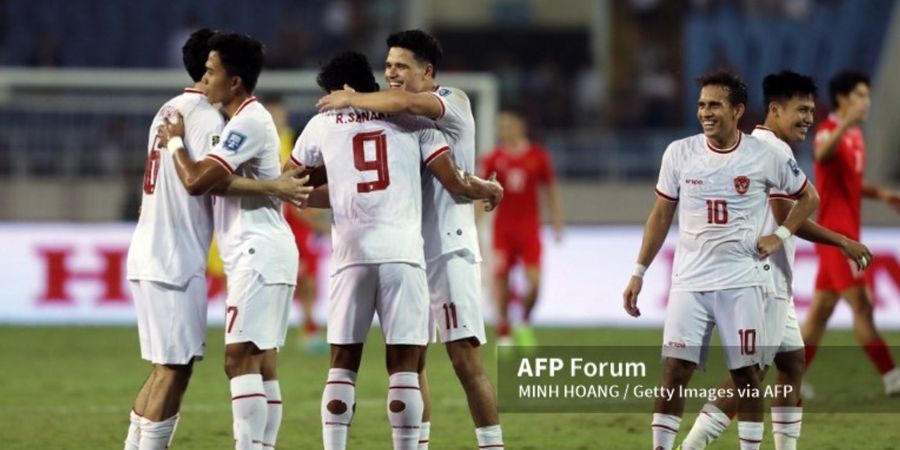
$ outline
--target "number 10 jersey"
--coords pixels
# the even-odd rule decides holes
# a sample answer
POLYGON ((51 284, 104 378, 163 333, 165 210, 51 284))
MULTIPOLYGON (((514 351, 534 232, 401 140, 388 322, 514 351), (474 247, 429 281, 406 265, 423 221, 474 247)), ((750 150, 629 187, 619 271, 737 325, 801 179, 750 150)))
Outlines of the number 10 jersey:
POLYGON ((656 190, 657 194, 666 200, 678 202, 679 235, 672 274, 672 291, 709 291, 752 286, 771 286, 772 280, 767 262, 759 260, 756 244, 761 233, 768 209, 769 190, 775 190, 798 195, 805 189, 807 179, 790 155, 757 138, 741 133, 735 145, 728 149, 717 149, 711 145, 702 133, 671 143, 664 153, 656 190))
POLYGON ((422 232, 422 167, 449 150, 447 142, 431 120, 405 115, 392 115, 348 108, 316 115, 312 118, 296 141, 291 157, 294 163, 310 167, 325 165, 328 179, 330 205, 333 212, 332 229, 334 273, 350 265, 401 262, 425 267, 422 232))

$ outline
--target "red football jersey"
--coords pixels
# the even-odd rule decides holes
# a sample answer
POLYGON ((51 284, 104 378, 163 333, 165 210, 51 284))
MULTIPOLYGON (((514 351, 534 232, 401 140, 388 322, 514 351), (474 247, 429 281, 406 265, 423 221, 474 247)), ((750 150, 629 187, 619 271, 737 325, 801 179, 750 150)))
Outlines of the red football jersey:
POLYGON ((540 185, 554 182, 554 172, 551 160, 548 153, 540 146, 529 142, 527 149, 523 152, 518 154, 510 152, 502 146, 498 147, 483 159, 483 176, 487 177, 491 172, 497 172, 497 179, 504 188, 504 198, 496 210, 495 227, 538 227, 540 223, 539 194, 538 189, 540 185))
MULTIPOLYGON (((855 125, 842 135, 833 158, 826 162, 816 161, 814 165, 816 184, 821 199, 818 211, 818 223, 827 228, 845 235, 854 240, 860 239, 863 170, 865 163, 865 146, 861 129, 855 125)), ((837 126, 837 119, 833 114, 817 128, 816 139, 817 143, 829 133, 835 132, 837 126)))

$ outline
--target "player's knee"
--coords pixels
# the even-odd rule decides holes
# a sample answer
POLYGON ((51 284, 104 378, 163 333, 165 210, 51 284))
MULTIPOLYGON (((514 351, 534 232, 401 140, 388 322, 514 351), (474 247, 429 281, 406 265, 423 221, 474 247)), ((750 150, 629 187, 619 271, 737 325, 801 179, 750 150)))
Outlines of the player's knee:
POLYGON ((674 358, 667 358, 665 365, 664 377, 667 385, 681 385, 686 384, 689 380, 696 364, 686 361, 674 358))
POLYGON ((791 352, 781 353, 776 356, 775 363, 777 369, 779 373, 779 377, 783 380, 793 384, 801 379, 806 365, 805 352, 801 350, 791 352))

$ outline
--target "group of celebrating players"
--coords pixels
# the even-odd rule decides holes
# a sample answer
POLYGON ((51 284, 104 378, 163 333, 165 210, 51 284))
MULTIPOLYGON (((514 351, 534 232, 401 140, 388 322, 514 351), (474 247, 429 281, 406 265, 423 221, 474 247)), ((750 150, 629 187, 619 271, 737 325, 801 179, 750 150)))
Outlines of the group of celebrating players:
POLYGON ((661 386, 675 390, 674 398, 657 398, 651 426, 654 450, 672 450, 684 410, 683 390, 696 367, 705 365, 713 326, 718 328, 731 377, 719 386, 739 395, 723 396, 704 405, 692 428, 679 447, 683 450, 703 449, 724 432, 736 415, 741 450, 759 449, 764 433, 764 402, 759 383, 774 362, 779 384, 792 387, 772 399, 771 414, 773 436, 776 450, 795 450, 802 426, 801 383, 837 301, 844 297, 853 308, 855 335, 882 376, 887 395, 900 395, 900 375, 886 345, 874 327, 872 299, 862 273, 874 258, 860 240, 860 203, 863 195, 884 201, 895 208, 900 204, 900 195, 863 183, 864 146, 859 125, 866 117, 870 106, 868 77, 848 70, 835 76, 828 87, 836 110, 819 126, 814 145, 816 178, 822 190, 821 198, 795 161, 790 145, 803 141, 813 121, 817 88, 812 78, 785 70, 764 78, 765 125, 758 125, 750 136, 737 129, 747 103, 747 88, 737 76, 721 71, 699 78, 698 118, 704 132, 669 144, 664 155, 656 188, 657 198, 647 222, 635 270, 623 295, 625 310, 634 317, 641 315, 637 303, 644 273, 663 243, 677 208, 679 216, 679 232, 663 338, 664 373, 661 386), (792 277, 796 245, 793 234, 815 243, 820 262, 813 307, 801 330, 793 305, 792 277), (808 219, 818 206, 818 224, 808 219))
POLYGON ((332 353, 321 405, 323 446, 327 449, 344 449, 355 406, 355 386, 365 340, 376 312, 384 331, 389 379, 387 410, 395 450, 428 448, 430 404, 425 373, 425 347, 430 340, 442 340, 469 401, 479 448, 504 448, 494 391, 482 365, 479 348, 486 340, 481 310, 481 262, 473 201, 485 200, 490 211, 502 200, 504 190, 492 175, 487 181, 475 176, 475 124, 467 95, 456 88, 438 86, 433 79, 442 53, 435 38, 417 29, 390 35, 384 75, 391 89, 380 92, 366 57, 353 51, 340 53, 323 66, 316 81, 329 94, 319 101, 320 112, 304 128, 283 168, 279 161, 280 138, 271 114, 252 96, 265 59, 262 44, 248 36, 202 29, 193 33, 183 47, 184 64, 195 84, 160 108, 151 126, 141 214, 129 251, 127 275, 136 306, 142 357, 153 363, 153 370, 135 398, 125 449, 167 449, 174 435, 180 405, 195 362, 203 357, 206 326, 205 260, 214 231, 228 281, 225 332, 225 370, 230 381, 235 449, 274 448, 282 415, 282 400, 277 373, 277 351, 285 342, 290 301, 297 281, 298 255, 292 234, 281 213, 281 202, 332 210, 333 270, 329 296, 327 334, 332 353))
MULTIPOLYGON (((280 138, 271 114, 252 96, 265 60, 262 44, 249 36, 202 29, 193 33, 183 47, 184 65, 195 84, 160 108, 151 125, 141 213, 128 254, 127 275, 136 306, 142 357, 154 366, 134 401, 125 450, 165 449, 170 445, 194 362, 204 357, 207 309, 205 263, 215 232, 228 281, 225 332, 225 371, 230 381, 235 449, 274 448, 283 413, 277 371, 277 350, 284 345, 298 271, 298 251, 281 205, 332 209, 333 269, 329 291, 327 337, 332 357, 320 404, 323 448, 344 450, 356 404, 356 384, 364 343, 376 313, 384 332, 389 383, 387 410, 395 449, 427 449, 430 431, 430 399, 425 371, 426 344, 441 340, 467 396, 479 449, 504 448, 494 389, 484 370, 479 347, 487 341, 481 309, 481 263, 474 203, 483 200, 492 211, 507 192, 526 193, 508 217, 497 219, 495 284, 502 311, 498 328, 501 341, 510 334, 508 273, 512 262, 523 259, 530 288, 523 299, 526 326, 538 293, 540 252, 535 186, 548 186, 552 222, 558 240, 563 230, 550 157, 526 140, 521 117, 501 115, 501 148, 485 159, 483 178, 475 176, 475 123, 468 97, 460 89, 437 85, 435 78, 442 51, 434 37, 416 29, 389 35, 384 73, 389 89, 380 91, 365 56, 351 51, 340 53, 323 66, 316 81, 327 94, 316 103, 320 111, 304 128, 285 163, 279 163, 280 138)), ((847 71, 835 77, 829 88, 836 110, 820 128, 815 141, 816 174, 823 191, 822 199, 795 162, 790 145, 802 141, 813 123, 816 87, 811 78, 785 70, 764 79, 766 121, 748 136, 737 129, 748 99, 745 84, 731 73, 717 72, 701 78, 698 117, 704 132, 672 143, 663 155, 654 207, 647 222, 637 265, 624 294, 625 311, 636 317, 643 275, 661 247, 675 215, 679 211, 679 235, 663 340, 664 388, 686 387, 694 369, 705 364, 712 327, 718 327, 731 377, 722 386, 759 388, 767 367, 775 363, 779 383, 793 386, 793 393, 772 400, 773 432, 777 450, 795 449, 801 426, 800 385, 835 303, 843 296, 854 307, 856 335, 884 378, 887 394, 900 394, 900 374, 872 321, 872 302, 861 274, 873 257, 860 240, 860 196, 876 197, 897 207, 897 194, 862 183, 864 148, 859 126, 869 110, 868 78, 847 71), (792 293, 794 234, 816 243, 821 260, 813 309, 802 331, 794 311, 792 293), (807 219, 819 206, 819 224, 807 219)), ((680 448, 701 449, 721 434, 737 415, 741 449, 758 449, 763 437, 763 398, 739 395, 707 403, 680 448)), ((657 399, 652 425, 654 450, 672 449, 684 409, 683 398, 657 399)), ((527 326, 521 328, 525 343, 534 342, 527 326)))

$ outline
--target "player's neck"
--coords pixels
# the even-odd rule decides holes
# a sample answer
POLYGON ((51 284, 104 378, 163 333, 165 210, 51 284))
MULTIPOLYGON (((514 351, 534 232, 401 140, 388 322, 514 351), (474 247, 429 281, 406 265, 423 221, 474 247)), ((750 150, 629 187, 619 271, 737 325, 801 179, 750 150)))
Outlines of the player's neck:
POLYGON ((528 139, 515 139, 504 142, 503 145, 508 152, 515 154, 523 153, 527 149, 528 145, 528 139))
POLYGON ((779 131, 777 124, 772 121, 767 119, 762 127, 767 130, 772 132, 777 138, 787 143, 788 141, 783 133, 779 131))
POLYGON ((733 147, 737 142, 739 138, 740 132, 739 130, 735 129, 724 137, 712 136, 707 136, 708 142, 714 147, 718 149, 727 149, 733 147))
POLYGON ((424 82, 423 87, 423 92, 429 92, 434 91, 437 87, 438 86, 434 79, 429 79, 424 82))
POLYGON ((252 94, 241 92, 243 93, 238 94, 229 101, 223 105, 223 112, 230 118, 234 117, 234 116, 247 99, 254 97, 252 94))

